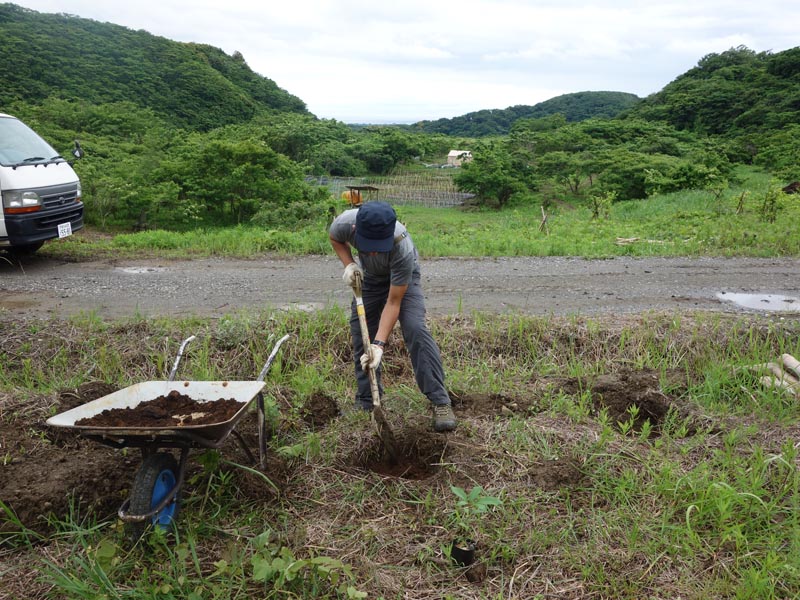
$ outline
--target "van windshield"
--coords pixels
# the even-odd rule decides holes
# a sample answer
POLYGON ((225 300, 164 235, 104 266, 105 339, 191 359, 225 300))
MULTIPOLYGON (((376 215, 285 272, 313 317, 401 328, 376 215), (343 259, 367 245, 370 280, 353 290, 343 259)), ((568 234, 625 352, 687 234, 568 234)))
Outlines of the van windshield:
POLYGON ((7 166, 50 162, 57 156, 57 152, 29 127, 14 117, 0 117, 0 165, 7 166))

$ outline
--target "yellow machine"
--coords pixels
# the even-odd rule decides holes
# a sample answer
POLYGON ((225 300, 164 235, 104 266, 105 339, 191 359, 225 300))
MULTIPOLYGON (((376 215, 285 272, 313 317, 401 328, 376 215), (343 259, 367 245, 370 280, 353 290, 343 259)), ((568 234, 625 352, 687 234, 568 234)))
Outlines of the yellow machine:
POLYGON ((361 206, 363 204, 364 200, 362 192, 377 192, 378 188, 371 186, 346 186, 348 189, 341 194, 341 199, 345 201, 349 206, 353 208, 361 206))

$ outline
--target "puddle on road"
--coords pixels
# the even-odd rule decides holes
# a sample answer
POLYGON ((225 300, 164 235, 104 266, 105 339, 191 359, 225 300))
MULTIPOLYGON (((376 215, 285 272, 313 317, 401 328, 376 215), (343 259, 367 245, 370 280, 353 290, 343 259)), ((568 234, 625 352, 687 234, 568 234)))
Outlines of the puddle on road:
POLYGON ((753 310, 776 312, 800 312, 800 299, 795 297, 773 294, 756 294, 734 293, 721 292, 717 293, 717 297, 721 300, 733 303, 742 308, 753 310))
POLYGON ((276 308, 283 311, 291 311, 296 310, 302 312, 311 313, 321 311, 325 306, 323 303, 312 302, 308 303, 291 303, 278 305, 276 308))
POLYGON ((7 292, 0 290, 0 313, 4 310, 9 310, 14 311, 18 310, 22 311, 31 309, 39 306, 40 302, 37 300, 24 294, 7 292))
POLYGON ((125 273, 132 274, 139 274, 155 272, 163 272, 167 269, 163 267, 117 267, 116 270, 121 271, 125 273))

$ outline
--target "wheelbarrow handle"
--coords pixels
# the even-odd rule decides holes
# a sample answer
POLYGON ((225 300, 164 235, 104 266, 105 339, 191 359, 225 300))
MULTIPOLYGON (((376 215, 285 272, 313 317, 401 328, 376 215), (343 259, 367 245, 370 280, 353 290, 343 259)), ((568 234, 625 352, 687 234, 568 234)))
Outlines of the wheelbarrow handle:
POLYGON ((263 382, 281 346, 290 336, 290 334, 286 334, 276 343, 271 352, 268 358, 257 379, 258 382, 263 382))
POLYGON ((183 341, 180 347, 177 355, 174 362, 171 370, 169 374, 168 381, 173 381, 178 369, 179 364, 182 357, 185 349, 188 344, 197 337, 193 335, 183 341))

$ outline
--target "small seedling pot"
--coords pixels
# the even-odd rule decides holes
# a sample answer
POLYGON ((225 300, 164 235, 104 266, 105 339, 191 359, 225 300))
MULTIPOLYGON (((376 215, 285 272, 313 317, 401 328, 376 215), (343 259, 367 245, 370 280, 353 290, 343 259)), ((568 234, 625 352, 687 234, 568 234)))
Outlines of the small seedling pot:
POLYGON ((458 566, 470 566, 475 560, 475 555, 476 545, 475 541, 468 539, 457 539, 452 542, 450 553, 451 558, 458 566))

